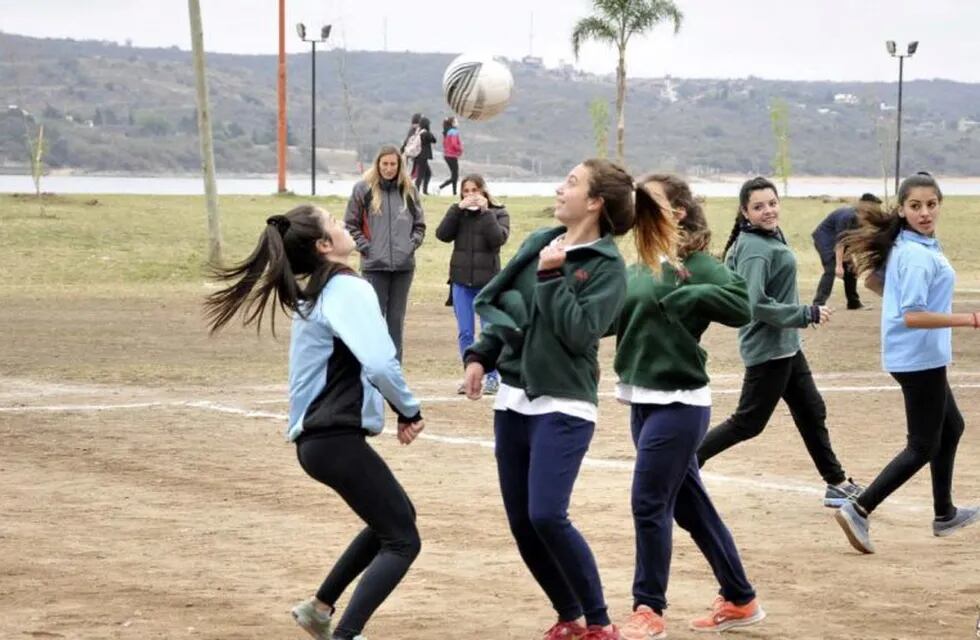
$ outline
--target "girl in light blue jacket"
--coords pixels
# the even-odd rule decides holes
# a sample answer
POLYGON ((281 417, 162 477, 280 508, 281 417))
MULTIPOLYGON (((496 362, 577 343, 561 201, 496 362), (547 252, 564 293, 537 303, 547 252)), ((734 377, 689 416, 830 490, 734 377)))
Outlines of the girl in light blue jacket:
POLYGON ((254 322, 259 328, 270 297, 293 315, 289 359, 289 418, 286 435, 295 444, 300 465, 311 477, 335 490, 366 524, 339 559, 313 597, 291 610, 297 623, 318 640, 355 640, 374 612, 400 582, 421 548, 412 503, 382 458, 365 440, 383 430, 385 400, 398 415, 398 438, 404 445, 412 442, 424 427, 419 403, 407 387, 373 288, 347 266, 355 244, 344 224, 313 205, 301 205, 284 214, 270 217, 253 253, 237 266, 215 269, 217 278, 230 284, 209 296, 205 304, 212 334, 242 311, 246 326, 254 322), (331 626, 337 600, 358 575, 362 575, 335 630, 331 626))
POLYGON ((955 273, 936 236, 943 197, 937 182, 928 174, 919 173, 904 180, 898 190, 898 211, 877 219, 868 219, 863 227, 844 236, 845 251, 854 256, 857 272, 885 272, 881 325, 882 365, 899 384, 903 392, 907 422, 907 444, 855 501, 844 504, 835 516, 852 546, 863 553, 875 552, 869 533, 869 517, 875 508, 928 463, 932 477, 934 509, 933 534, 942 537, 980 520, 980 507, 955 507, 952 498, 952 477, 957 446, 965 426, 947 379, 947 368, 952 360, 952 327, 980 328, 980 312, 952 313, 955 273))

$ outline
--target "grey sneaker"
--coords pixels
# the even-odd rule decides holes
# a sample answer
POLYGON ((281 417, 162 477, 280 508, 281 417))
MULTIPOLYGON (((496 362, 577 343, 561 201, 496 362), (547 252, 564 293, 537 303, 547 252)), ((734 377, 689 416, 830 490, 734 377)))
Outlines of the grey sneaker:
POLYGON ((467 391, 466 390, 466 386, 465 382, 461 382, 458 387, 457 390, 457 394, 460 395, 465 395, 467 391))
POLYGON ((824 501, 824 506, 832 508, 840 508, 847 502, 857 498, 864 490, 865 488, 853 482, 853 479, 847 478, 845 482, 839 487, 827 484, 824 501))
POLYGON ((483 389, 483 393, 486 395, 495 395, 499 390, 499 378, 487 376, 484 382, 483 389))
POLYGON ((331 640, 331 615, 317 611, 314 605, 313 599, 309 599, 295 606, 291 611, 293 617, 297 624, 302 628, 311 636, 317 640, 331 640))
POLYGON ((945 521, 934 520, 932 525, 934 535, 940 537, 948 536, 956 531, 976 522, 980 519, 980 506, 972 507, 957 507, 956 513, 952 519, 945 521))
POLYGON ((859 514, 853 502, 847 502, 835 512, 835 519, 841 527, 851 545, 857 550, 867 555, 875 552, 874 546, 870 539, 868 518, 859 514))

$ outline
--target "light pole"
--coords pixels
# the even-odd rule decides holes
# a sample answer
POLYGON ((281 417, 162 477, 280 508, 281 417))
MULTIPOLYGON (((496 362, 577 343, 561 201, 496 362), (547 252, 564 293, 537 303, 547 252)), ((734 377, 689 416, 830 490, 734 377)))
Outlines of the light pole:
POLYGON ((905 57, 911 57, 917 51, 918 41, 914 41, 908 44, 906 53, 898 53, 895 41, 886 41, 886 48, 890 56, 899 58, 899 81, 898 88, 897 121, 896 153, 895 164, 895 192, 897 195, 900 178, 901 138, 902 116, 902 104, 903 70, 905 57))
POLYGON ((315 195, 316 157, 316 44, 319 42, 325 42, 329 37, 331 29, 331 25, 321 26, 320 38, 306 38, 306 29, 304 23, 298 23, 296 27, 299 37, 305 42, 310 42, 312 45, 312 61, 311 90, 312 98, 311 121, 311 195, 315 195))

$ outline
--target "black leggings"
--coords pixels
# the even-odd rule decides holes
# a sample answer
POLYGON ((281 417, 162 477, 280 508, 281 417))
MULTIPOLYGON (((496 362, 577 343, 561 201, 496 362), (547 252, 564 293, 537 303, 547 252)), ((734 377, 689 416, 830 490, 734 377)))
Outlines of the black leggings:
POLYGON ((703 466, 707 460, 737 444, 762 434, 781 397, 786 403, 807 450, 819 473, 827 484, 837 484, 845 480, 846 476, 832 448, 826 424, 826 406, 813 380, 804 352, 800 351, 792 357, 776 359, 747 367, 744 375, 739 402, 734 414, 722 423, 709 431, 701 443, 697 452, 699 466, 703 466))
POLYGON ((420 157, 415 160, 415 167, 416 173, 415 182, 416 188, 426 195, 428 195, 428 188, 432 173, 429 164, 429 159, 420 157))
POLYGON ((935 517, 947 517, 955 514, 951 493, 953 470, 957 446, 964 429, 964 423, 948 383, 946 367, 921 371, 892 374, 902 388, 907 420, 907 445, 882 471, 856 501, 868 514, 928 463, 931 471, 935 517))
POLYGON ((445 157, 444 159, 450 170, 450 177, 438 186, 440 190, 448 185, 452 185, 452 191, 453 195, 457 195, 457 184, 459 177, 459 167, 458 158, 452 157, 445 157))
MULTIPOLYGON (((340 496, 367 525, 354 539, 335 564, 317 592, 315 597, 333 607, 344 591, 359 575, 363 574, 334 633, 335 638, 350 640, 361 633, 368 620, 399 583, 420 551, 420 539, 415 523, 415 510, 408 497, 380 455, 366 443, 364 433, 347 433, 320 437, 302 436, 298 442, 297 453, 301 466, 311 477, 335 490, 340 496)), ((307 544, 308 549, 318 549, 318 544, 307 544)))

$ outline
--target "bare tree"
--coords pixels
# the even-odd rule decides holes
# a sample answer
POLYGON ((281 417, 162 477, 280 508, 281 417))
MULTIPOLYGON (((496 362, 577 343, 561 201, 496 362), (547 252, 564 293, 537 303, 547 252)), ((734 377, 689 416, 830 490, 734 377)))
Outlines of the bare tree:
POLYGON ((190 19, 192 47, 196 80, 197 99, 198 128, 201 150, 207 209, 209 244, 208 259, 211 264, 220 264, 222 255, 222 238, 217 198, 212 135, 209 102, 206 77, 201 14, 199 0, 188 0, 190 19))
POLYGON ((790 153, 789 130, 789 113, 787 103, 781 99, 775 99, 770 106, 770 114, 773 133, 776 144, 776 149, 773 164, 775 175, 781 179, 783 186, 783 196, 788 196, 788 181, 792 171, 790 153))

